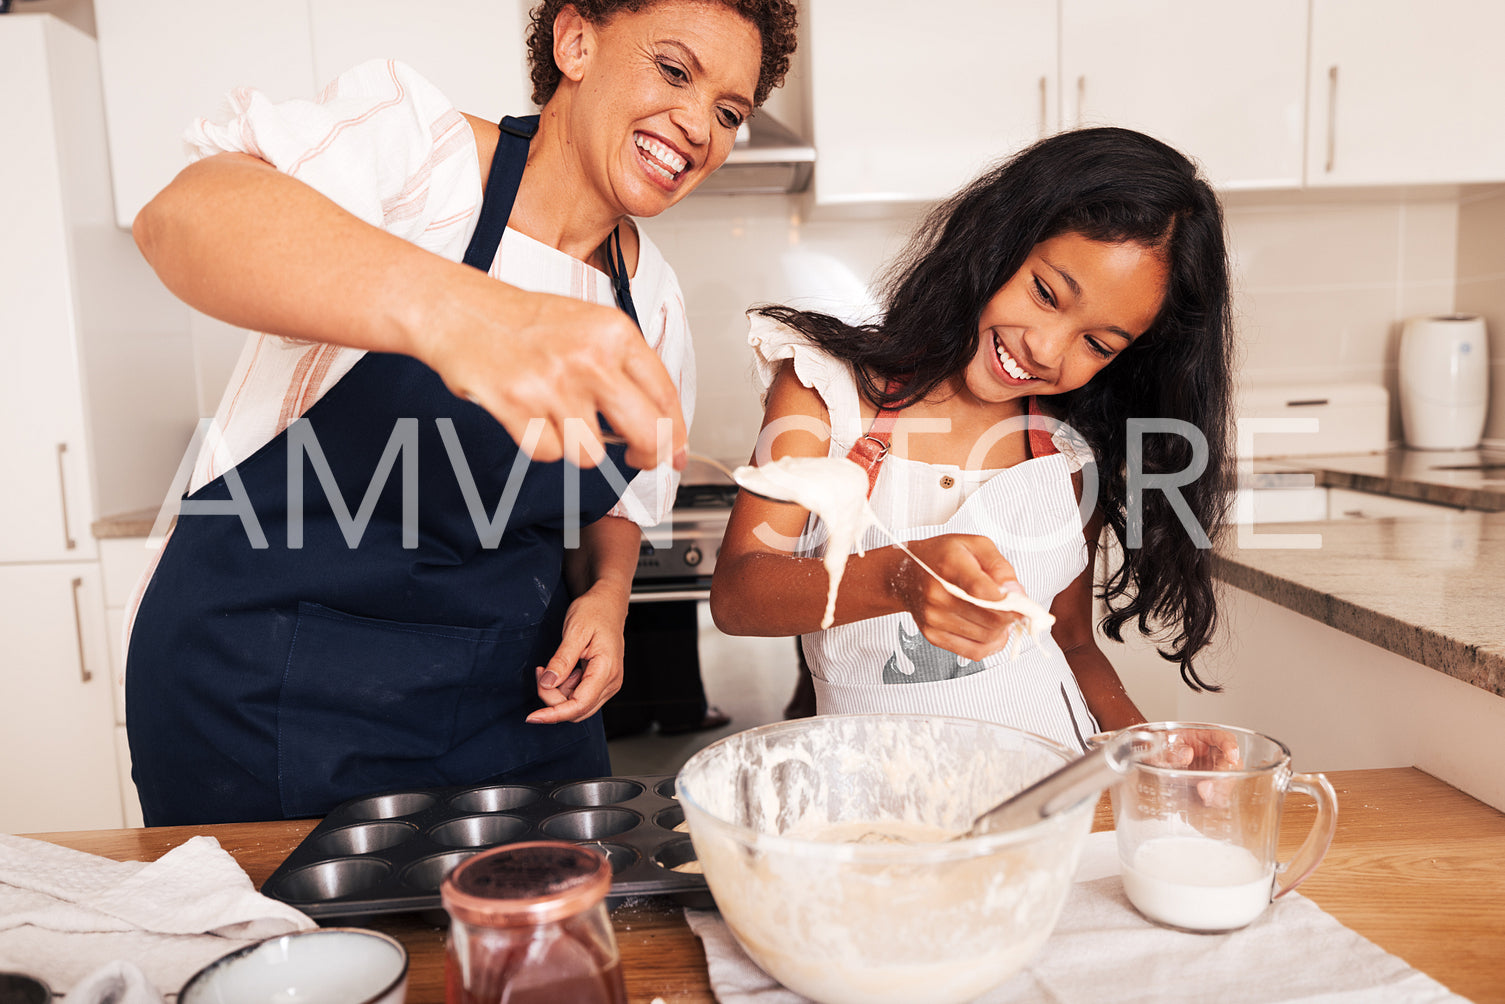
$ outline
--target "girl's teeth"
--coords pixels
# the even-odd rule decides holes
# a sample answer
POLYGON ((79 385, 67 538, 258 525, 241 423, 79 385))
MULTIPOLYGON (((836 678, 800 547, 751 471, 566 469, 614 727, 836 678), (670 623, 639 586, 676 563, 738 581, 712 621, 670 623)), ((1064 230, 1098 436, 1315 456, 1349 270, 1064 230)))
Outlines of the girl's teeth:
POLYGON ((1000 342, 995 342, 998 358, 1006 373, 1015 379, 1022 380, 1037 379, 1031 374, 1022 368, 1004 348, 1000 342))
POLYGON ((686 159, 676 154, 673 150, 651 138, 641 134, 635 134, 635 145, 647 155, 649 165, 671 180, 683 171, 687 163, 686 159))

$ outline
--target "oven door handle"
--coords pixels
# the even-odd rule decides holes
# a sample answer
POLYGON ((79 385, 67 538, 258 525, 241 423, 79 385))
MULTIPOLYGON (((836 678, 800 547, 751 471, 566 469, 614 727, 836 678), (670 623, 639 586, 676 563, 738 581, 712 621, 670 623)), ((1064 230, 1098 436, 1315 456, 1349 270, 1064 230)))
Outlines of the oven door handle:
POLYGON ((693 600, 697 601, 708 600, 710 595, 709 587, 659 591, 632 591, 629 596, 629 603, 665 602, 693 600))

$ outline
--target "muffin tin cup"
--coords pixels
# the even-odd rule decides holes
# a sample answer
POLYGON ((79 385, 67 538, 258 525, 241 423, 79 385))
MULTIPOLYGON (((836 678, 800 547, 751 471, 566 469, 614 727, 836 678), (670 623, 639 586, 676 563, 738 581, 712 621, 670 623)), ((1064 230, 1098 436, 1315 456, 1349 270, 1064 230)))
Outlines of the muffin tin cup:
POLYGON ((683 905, 702 908, 714 905, 701 874, 673 870, 696 860, 688 835, 675 829, 685 817, 674 796, 674 775, 612 777, 528 784, 512 783, 396 791, 347 801, 336 807, 314 828, 265 882, 261 892, 318 919, 418 911, 443 918, 439 887, 450 868, 481 850, 534 839, 562 840, 595 848, 606 856, 614 871, 608 906, 639 896, 668 896, 683 905))

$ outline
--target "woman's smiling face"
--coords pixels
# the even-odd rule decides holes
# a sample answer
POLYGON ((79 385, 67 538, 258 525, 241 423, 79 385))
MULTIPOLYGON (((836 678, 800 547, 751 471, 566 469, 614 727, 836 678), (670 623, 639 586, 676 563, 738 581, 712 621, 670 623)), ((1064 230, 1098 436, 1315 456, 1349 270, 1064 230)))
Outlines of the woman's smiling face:
POLYGON ((761 39, 755 26, 731 8, 713 0, 662 0, 637 11, 620 11, 603 24, 580 23, 572 8, 565 8, 556 27, 556 56, 566 77, 580 84, 575 100, 573 137, 581 145, 582 163, 604 196, 630 216, 653 216, 677 202, 724 162, 734 143, 738 127, 751 113, 760 67, 761 39), (578 24, 575 32, 562 31, 569 22, 578 24))
POLYGON ((1054 395, 1077 389, 1088 382, 1152 325, 1163 304, 1169 274, 1161 253, 1137 243, 1104 244, 1073 232, 1048 239, 1035 247, 1021 267, 985 305, 979 321, 978 350, 962 375, 966 391, 982 402, 997 403, 1030 395, 1054 395))

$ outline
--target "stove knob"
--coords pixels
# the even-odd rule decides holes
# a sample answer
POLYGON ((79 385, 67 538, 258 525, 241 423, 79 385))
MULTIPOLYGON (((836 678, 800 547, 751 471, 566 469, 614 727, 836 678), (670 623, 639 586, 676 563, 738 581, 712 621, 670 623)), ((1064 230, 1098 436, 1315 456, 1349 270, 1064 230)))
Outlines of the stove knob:
POLYGON ((683 561, 687 566, 694 567, 699 565, 703 558, 703 554, 697 545, 691 543, 683 554, 683 561))

